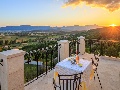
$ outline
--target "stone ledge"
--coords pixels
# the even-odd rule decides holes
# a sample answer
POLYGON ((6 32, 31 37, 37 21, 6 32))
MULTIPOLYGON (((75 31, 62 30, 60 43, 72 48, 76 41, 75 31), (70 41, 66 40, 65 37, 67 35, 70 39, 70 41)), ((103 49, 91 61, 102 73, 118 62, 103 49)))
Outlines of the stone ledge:
POLYGON ((0 53, 2 56, 2 58, 6 58, 7 56, 7 59, 11 59, 12 58, 21 56, 25 54, 25 51, 17 49, 11 49, 13 50, 9 50, 1 52, 0 53))
POLYGON ((100 56, 101 59, 112 60, 116 61, 120 61, 120 58, 113 57, 105 56, 100 56))

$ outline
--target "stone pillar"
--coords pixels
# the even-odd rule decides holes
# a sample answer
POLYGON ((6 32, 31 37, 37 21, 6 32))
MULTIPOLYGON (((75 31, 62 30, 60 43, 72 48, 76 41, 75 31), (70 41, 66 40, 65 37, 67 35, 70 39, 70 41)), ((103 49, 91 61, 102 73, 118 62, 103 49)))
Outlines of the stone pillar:
POLYGON ((59 42, 58 40, 58 45, 61 45, 59 46, 58 47, 58 61, 65 60, 64 59, 68 57, 69 57, 69 41, 67 40, 60 40, 59 42), (59 59, 59 55, 60 55, 60 60, 59 59), (59 49, 60 49, 60 50, 59 51, 59 49), (60 54, 59 54, 59 53, 60 53, 60 54))
MULTIPOLYGON (((0 61, 0 86, 1 88, 1 75, 2 71, 1 73, 2 67, 2 58, 0 61)), ((0 89, 0 90, 1 90, 2 89, 0 89)))
POLYGON ((3 63, 2 61, 3 66, 0 65, 1 71, 0 69, 1 77, 1 90, 24 90, 24 57, 25 51, 20 50, 16 49, 12 49, 14 50, 9 50, 1 52, 0 53, 0 59, 3 59, 3 63))
POLYGON ((79 37, 78 38, 79 43, 80 41, 79 47, 79 51, 81 55, 85 54, 85 37, 81 36, 79 37))

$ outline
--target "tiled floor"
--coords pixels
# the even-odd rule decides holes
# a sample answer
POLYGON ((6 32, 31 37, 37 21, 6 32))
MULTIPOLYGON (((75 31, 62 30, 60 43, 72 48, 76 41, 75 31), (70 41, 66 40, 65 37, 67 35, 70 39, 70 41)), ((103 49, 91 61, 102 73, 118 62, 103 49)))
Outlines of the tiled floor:
MULTIPOLYGON (((100 58, 98 69, 98 73, 102 84, 103 89, 102 90, 120 90, 120 61, 104 60, 105 59, 101 60, 100 58)), ((53 85, 53 81, 52 83, 53 77, 53 71, 49 72, 46 76, 40 78, 31 84, 25 87, 25 90, 54 90, 53 85)), ((89 90, 101 90, 99 83, 97 77, 96 79, 91 81, 90 83, 89 90)))

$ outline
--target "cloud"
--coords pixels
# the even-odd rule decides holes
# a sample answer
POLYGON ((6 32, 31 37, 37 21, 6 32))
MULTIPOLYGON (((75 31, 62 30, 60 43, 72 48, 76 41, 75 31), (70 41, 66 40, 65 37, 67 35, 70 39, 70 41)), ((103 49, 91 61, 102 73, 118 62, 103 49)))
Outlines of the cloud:
POLYGON ((65 6, 72 6, 70 5, 75 6, 79 5, 84 2, 88 5, 100 7, 103 7, 107 9, 112 12, 119 9, 120 7, 120 0, 68 0, 65 2, 65 6))

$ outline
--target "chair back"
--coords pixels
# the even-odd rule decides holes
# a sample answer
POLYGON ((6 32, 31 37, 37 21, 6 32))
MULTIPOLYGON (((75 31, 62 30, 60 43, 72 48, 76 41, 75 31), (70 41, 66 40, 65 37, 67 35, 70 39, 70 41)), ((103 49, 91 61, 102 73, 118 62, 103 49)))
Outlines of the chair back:
POLYGON ((55 80, 53 81, 54 83, 53 82, 55 90, 79 90, 81 86, 81 74, 83 73, 78 73, 80 74, 68 75, 59 75, 58 73, 58 80, 59 78, 58 83, 55 83, 55 80))

